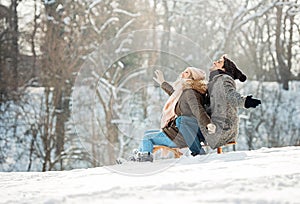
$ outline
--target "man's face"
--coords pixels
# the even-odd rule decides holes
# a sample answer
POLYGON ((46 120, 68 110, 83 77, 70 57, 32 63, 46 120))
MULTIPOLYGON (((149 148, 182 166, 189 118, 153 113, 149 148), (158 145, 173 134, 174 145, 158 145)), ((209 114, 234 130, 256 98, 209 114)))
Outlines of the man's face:
POLYGON ((220 59, 214 62, 213 61, 213 66, 208 70, 210 71, 214 71, 220 69, 220 70, 224 70, 224 68, 222 68, 224 65, 224 59, 222 56, 220 59))

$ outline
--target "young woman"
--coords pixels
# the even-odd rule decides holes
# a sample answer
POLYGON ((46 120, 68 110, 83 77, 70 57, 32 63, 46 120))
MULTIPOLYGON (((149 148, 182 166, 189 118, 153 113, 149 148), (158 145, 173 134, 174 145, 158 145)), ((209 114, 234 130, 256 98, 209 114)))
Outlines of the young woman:
POLYGON ((180 75, 178 80, 173 83, 173 86, 164 80, 163 74, 160 70, 155 71, 156 77, 153 79, 160 84, 161 88, 167 92, 170 96, 164 107, 161 122, 161 130, 150 130, 145 132, 143 139, 140 145, 137 160, 140 161, 153 161, 152 151, 154 145, 162 145, 170 147, 189 147, 193 156, 200 154, 205 154, 205 152, 201 146, 200 142, 205 140, 204 139, 198 126, 199 121, 202 120, 201 124, 205 124, 205 126, 212 123, 203 106, 204 102, 204 98, 207 90, 207 85, 205 79, 205 72, 200 69, 192 67, 187 67, 180 75))

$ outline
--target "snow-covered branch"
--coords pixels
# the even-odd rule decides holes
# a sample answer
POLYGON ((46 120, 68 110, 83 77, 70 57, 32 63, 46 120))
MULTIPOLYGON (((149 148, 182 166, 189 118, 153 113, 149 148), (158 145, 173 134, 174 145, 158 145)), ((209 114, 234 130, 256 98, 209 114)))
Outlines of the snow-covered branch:
POLYGON ((126 24, 121 27, 123 28, 120 28, 115 37, 118 38, 123 31, 136 20, 134 19, 130 19, 132 20, 129 20, 126 24))
POLYGON ((108 25, 114 22, 120 21, 118 20, 120 19, 116 17, 112 17, 107 20, 100 28, 99 30, 94 20, 89 17, 90 21, 93 26, 93 28, 97 33, 98 34, 100 35, 108 25))
POLYGON ((128 11, 122 9, 116 8, 112 10, 114 11, 113 12, 117 13, 121 13, 127 15, 131 17, 138 17, 142 15, 138 12, 139 13, 132 13, 128 11))
POLYGON ((93 3, 89 5, 89 11, 91 9, 102 2, 102 0, 97 0, 93 1, 93 3))
MULTIPOLYGON (((251 15, 238 23, 237 24, 233 26, 233 30, 239 29, 241 26, 254 19, 262 16, 270 10, 277 4, 275 3, 273 3, 259 11, 257 11, 252 15, 251 15)), ((247 13, 251 12, 249 11, 251 10, 247 10, 247 13)))

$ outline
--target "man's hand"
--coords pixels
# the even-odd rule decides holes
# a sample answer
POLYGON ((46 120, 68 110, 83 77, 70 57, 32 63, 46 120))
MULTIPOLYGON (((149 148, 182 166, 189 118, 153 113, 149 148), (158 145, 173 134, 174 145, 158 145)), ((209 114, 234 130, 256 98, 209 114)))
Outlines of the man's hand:
POLYGON ((261 100, 252 98, 252 95, 250 95, 246 97, 245 104, 245 108, 251 108, 249 107, 256 108, 260 103, 261 105, 261 100))

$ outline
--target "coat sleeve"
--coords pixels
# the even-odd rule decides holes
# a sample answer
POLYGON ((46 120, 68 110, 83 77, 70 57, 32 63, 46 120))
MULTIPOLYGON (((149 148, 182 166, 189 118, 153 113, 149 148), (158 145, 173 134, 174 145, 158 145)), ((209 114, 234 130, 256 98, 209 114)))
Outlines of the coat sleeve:
POLYGON ((173 87, 167 82, 163 82, 161 85, 161 88, 170 96, 174 91, 173 87))
POLYGON ((202 97, 197 91, 191 89, 187 91, 186 92, 186 99, 192 113, 197 119, 198 123, 199 126, 203 126, 206 127, 210 122, 211 124, 211 120, 210 118, 206 112, 203 105, 204 103, 204 101, 202 97))
POLYGON ((243 108, 245 103, 246 97, 242 96, 241 94, 236 91, 236 86, 234 80, 228 77, 226 77, 223 82, 224 87, 225 91, 226 99, 231 105, 235 107, 239 107, 243 108))

